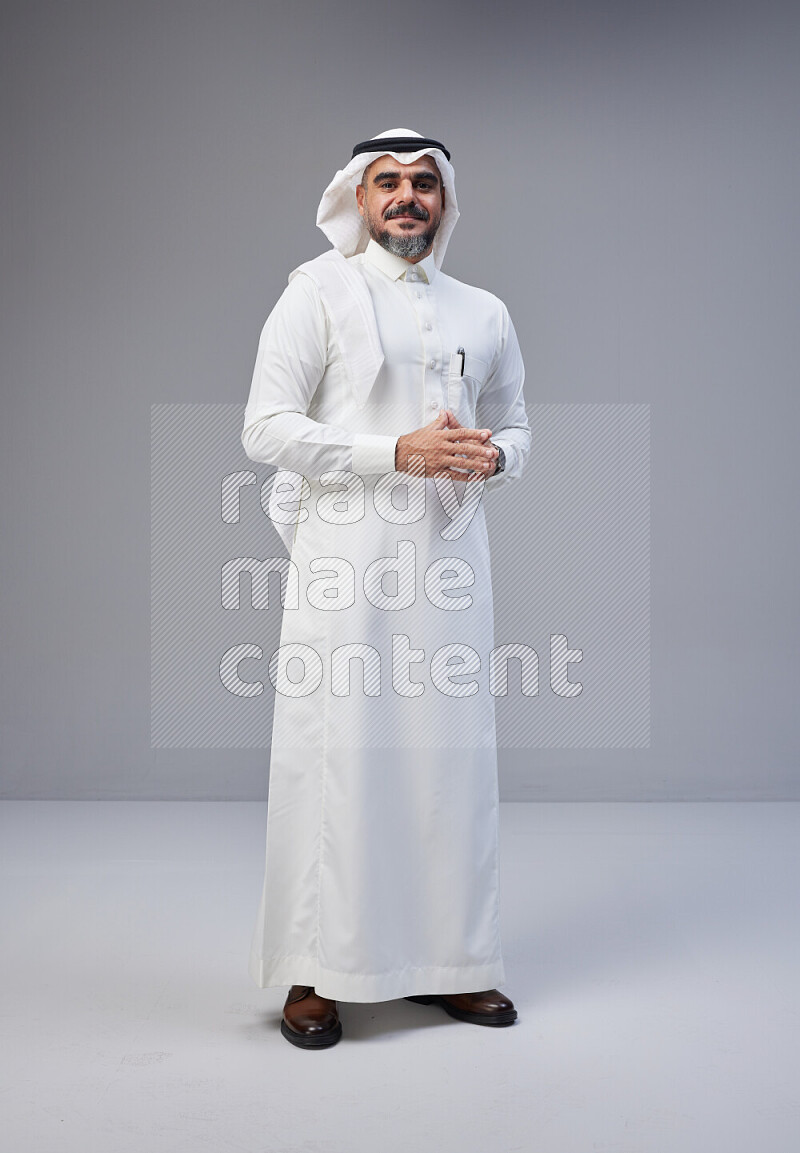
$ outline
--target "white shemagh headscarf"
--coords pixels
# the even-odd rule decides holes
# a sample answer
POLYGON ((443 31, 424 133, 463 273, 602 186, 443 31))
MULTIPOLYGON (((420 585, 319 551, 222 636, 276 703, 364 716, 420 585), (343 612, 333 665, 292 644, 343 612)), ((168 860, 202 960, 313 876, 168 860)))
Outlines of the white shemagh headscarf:
POLYGON ((413 137, 425 138, 421 134, 407 129, 399 128, 385 131, 370 139, 376 141, 375 151, 362 152, 352 158, 346 167, 338 171, 323 195, 318 209, 316 223, 337 250, 347 257, 365 250, 370 237, 365 224, 358 210, 355 191, 367 166, 382 155, 390 155, 400 163, 411 164, 428 154, 435 160, 443 181, 445 192, 445 206, 440 225, 433 242, 432 251, 436 267, 441 267, 447 245, 459 215, 455 191, 453 167, 440 148, 423 147, 417 152, 394 152, 379 145, 382 138, 413 137))

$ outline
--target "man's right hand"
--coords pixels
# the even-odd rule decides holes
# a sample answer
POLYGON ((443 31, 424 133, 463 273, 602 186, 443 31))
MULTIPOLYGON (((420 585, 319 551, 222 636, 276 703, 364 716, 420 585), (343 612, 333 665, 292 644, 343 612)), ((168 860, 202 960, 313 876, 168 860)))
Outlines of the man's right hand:
POLYGON ((395 453, 395 470, 401 472, 408 472, 409 457, 424 456, 426 478, 444 473, 456 480, 474 480, 491 473, 499 451, 494 447, 485 445, 491 436, 491 429, 467 429, 459 426, 451 427, 449 410, 440 410, 439 415, 430 424, 398 438, 395 453))

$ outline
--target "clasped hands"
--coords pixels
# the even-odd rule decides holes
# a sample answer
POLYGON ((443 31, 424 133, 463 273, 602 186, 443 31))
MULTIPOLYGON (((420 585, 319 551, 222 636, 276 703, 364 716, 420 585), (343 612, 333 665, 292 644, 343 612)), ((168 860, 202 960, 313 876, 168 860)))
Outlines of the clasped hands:
POLYGON ((445 474, 456 480, 472 481, 491 476, 494 472, 499 454, 498 450, 491 442, 491 429, 472 429, 463 427, 450 409, 440 410, 437 417, 430 424, 398 438, 395 453, 395 470, 401 472, 409 472, 409 458, 420 455, 425 459, 425 477, 445 474))

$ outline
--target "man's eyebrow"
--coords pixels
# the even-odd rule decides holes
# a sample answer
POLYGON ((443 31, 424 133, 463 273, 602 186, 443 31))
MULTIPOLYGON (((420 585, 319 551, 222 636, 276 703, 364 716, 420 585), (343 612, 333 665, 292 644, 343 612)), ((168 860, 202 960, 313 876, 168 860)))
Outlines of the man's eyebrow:
MULTIPOLYGON (((373 183, 379 183, 386 179, 398 179, 401 174, 397 171, 384 171, 377 174, 373 177, 373 183)), ((428 171, 423 171, 414 174, 413 179, 417 180, 424 179, 430 182, 438 183, 439 179, 435 173, 428 171)))

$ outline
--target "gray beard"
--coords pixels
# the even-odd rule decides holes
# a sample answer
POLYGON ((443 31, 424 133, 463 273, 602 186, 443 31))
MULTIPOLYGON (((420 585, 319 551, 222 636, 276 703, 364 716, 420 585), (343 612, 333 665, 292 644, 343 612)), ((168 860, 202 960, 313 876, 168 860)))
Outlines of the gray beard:
POLYGON ((422 255, 432 243, 436 230, 420 234, 404 235, 396 236, 386 231, 381 231, 375 239, 388 251, 406 260, 414 259, 422 255))

